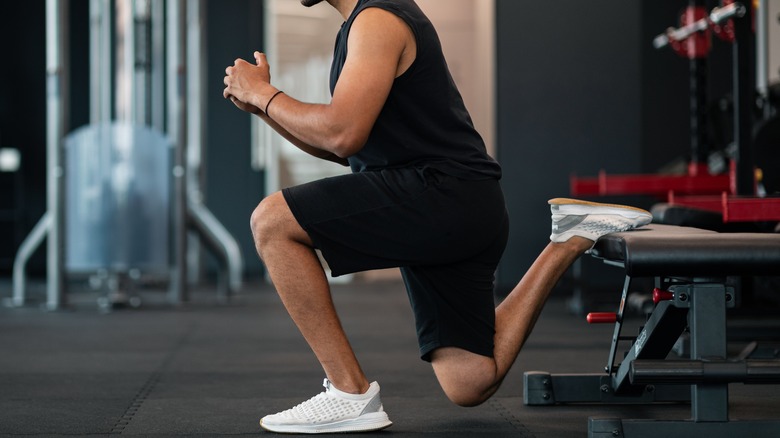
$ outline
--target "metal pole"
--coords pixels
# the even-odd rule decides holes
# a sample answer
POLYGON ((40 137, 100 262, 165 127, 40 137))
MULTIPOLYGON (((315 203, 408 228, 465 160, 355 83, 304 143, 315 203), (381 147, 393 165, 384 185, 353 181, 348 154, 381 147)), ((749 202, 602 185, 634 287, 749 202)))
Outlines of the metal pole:
MULTIPOLYGON (((186 117, 187 141, 186 157, 187 181, 187 203, 203 203, 204 195, 201 189, 204 176, 202 165, 203 141, 205 126, 204 120, 203 89, 203 68, 206 64, 203 33, 202 35, 203 2, 199 0, 187 0, 186 58, 187 66, 187 93, 188 101, 186 117)), ((188 280, 188 284, 192 285, 197 284, 200 279, 201 247, 198 233, 188 233, 188 248, 186 257, 188 280)))
POLYGON ((134 65, 135 41, 134 11, 133 0, 115 0, 115 6, 117 15, 116 22, 116 42, 117 46, 116 61, 116 89, 115 114, 118 121, 131 123, 135 121, 135 106, 134 87, 135 69, 134 65))
POLYGON ((165 2, 159 1, 151 2, 151 29, 152 48, 151 71, 151 125, 161 132, 165 132, 165 34, 165 2))
POLYGON ((188 210, 189 221, 210 249, 216 258, 220 260, 222 272, 220 278, 221 279, 218 291, 219 298, 224 300, 228 298, 234 293, 239 291, 242 285, 243 259, 237 242, 207 208, 198 202, 190 202, 188 210))
POLYGON ((171 260, 171 272, 168 299, 172 304, 178 304, 186 300, 186 201, 185 157, 186 133, 184 128, 186 109, 185 86, 184 42, 182 21, 185 11, 184 0, 168 0, 167 5, 167 107, 168 111, 167 124, 167 132, 173 148, 173 192, 171 222, 172 241, 171 260))
POLYGON ((771 116, 771 106, 768 102, 768 88, 769 78, 768 80, 769 70, 768 63, 769 49, 768 45, 769 41, 768 32, 769 1, 765 0, 759 2, 755 11, 756 15, 755 21, 756 27, 756 88, 764 103, 763 109, 765 119, 771 116))
POLYGON ((47 209, 51 219, 47 243, 47 298, 46 307, 50 310, 57 310, 65 304, 63 269, 63 199, 64 171, 62 165, 62 141, 67 123, 67 92, 68 88, 67 65, 68 33, 67 29, 69 0, 47 0, 46 7, 47 44, 46 59, 47 89, 47 209))
MULTIPOLYGON (((252 118, 258 138, 254 141, 258 151, 257 156, 262 166, 256 170, 265 170, 265 193, 272 193, 279 190, 281 177, 279 164, 280 158, 280 147, 277 143, 277 138, 271 129, 269 128, 257 118, 252 118)), ((265 34, 263 39, 266 46, 265 51, 271 59, 271 77, 278 77, 278 62, 273 62, 279 51, 278 34, 276 14, 279 14, 277 0, 264 2, 264 24, 265 34)))
POLYGON ((754 40, 751 29, 752 21, 752 8, 747 5, 742 17, 734 19, 735 39, 733 51, 734 137, 737 147, 736 180, 736 194, 750 196, 755 195, 755 176, 752 145, 753 112, 755 85, 754 59, 752 45, 754 40))
MULTIPOLYGON (((701 165, 706 167, 709 153, 706 141, 707 137, 706 115, 707 97, 707 72, 708 64, 707 59, 708 53, 695 53, 689 57, 689 84, 690 102, 689 102, 691 161, 689 168, 689 174, 698 175, 701 165)), ((689 0, 689 11, 704 10, 704 0, 689 0)), ((697 38, 696 35, 690 38, 697 38)))
MULTIPOLYGON (((725 360, 727 356, 726 333, 726 299, 725 286, 718 284, 693 284, 689 292, 691 307, 688 315, 691 338, 691 347, 690 356, 691 360, 725 360)), ((691 399, 693 419, 696 422, 721 422, 728 421, 728 383, 702 383, 691 385, 691 399)))
POLYGON ((138 124, 151 125, 151 95, 150 91, 151 79, 150 75, 151 67, 151 5, 149 0, 134 0, 131 13, 133 26, 132 39, 133 37, 132 70, 133 121, 138 124))
POLYGON ((111 119, 111 102, 112 98, 111 77, 111 54, 112 50, 111 39, 111 9, 110 0, 90 0, 90 124, 108 123, 111 119))
POLYGON ((49 212, 45 212, 33 229, 20 246, 16 256, 13 268, 13 297, 11 302, 11 306, 20 307, 24 305, 26 297, 26 265, 30 258, 46 237, 51 226, 51 216, 49 212))

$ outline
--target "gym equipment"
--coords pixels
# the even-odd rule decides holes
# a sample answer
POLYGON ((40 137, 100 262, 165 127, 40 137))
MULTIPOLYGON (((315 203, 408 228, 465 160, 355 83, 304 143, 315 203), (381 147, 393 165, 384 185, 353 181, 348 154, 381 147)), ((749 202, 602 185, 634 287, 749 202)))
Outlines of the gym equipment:
POLYGON ((627 195, 640 194, 666 197, 670 204, 703 209, 722 214, 724 222, 775 221, 780 220, 780 199, 757 197, 757 185, 754 154, 754 138, 753 109, 755 102, 754 71, 750 43, 752 36, 752 8, 731 0, 724 0, 724 5, 706 14, 696 1, 683 15, 681 27, 668 30, 654 39, 654 45, 658 48, 670 46, 679 54, 691 59, 691 138, 692 156, 687 175, 611 175, 601 172, 597 178, 579 178, 574 175, 569 183, 572 196, 603 195, 627 195), (702 112, 705 90, 704 77, 701 73, 702 59, 708 53, 710 31, 733 44, 734 139, 737 152, 728 174, 711 175, 706 172, 706 155, 702 149, 702 112))
MULTIPOLYGON (((123 141, 128 144, 148 126, 166 139, 153 138, 170 163, 165 170, 167 182, 164 188, 171 187, 170 202, 166 203, 170 239, 164 239, 165 252, 158 254, 166 263, 165 278, 168 282, 168 302, 178 304, 187 300, 188 264, 197 248, 188 244, 188 231, 193 231, 214 254, 221 268, 217 293, 218 299, 224 300, 241 288, 243 261, 237 242, 205 206, 200 188, 204 117, 203 99, 204 75, 202 67, 205 42, 201 28, 202 0, 170 0, 166 2, 90 0, 91 27, 90 50, 92 80, 90 92, 90 126, 96 130, 113 123, 135 125, 123 141), (124 14, 112 13, 112 8, 124 8, 124 14), (122 53, 113 53, 114 45, 123 47, 122 53)), ((69 36, 67 31, 69 0, 46 0, 47 80, 47 210, 19 248, 14 262, 12 306, 23 306, 26 298, 26 264, 36 249, 47 239, 47 292, 46 309, 55 310, 66 306, 66 268, 99 265, 85 254, 77 254, 77 259, 66 262, 65 257, 75 255, 67 245, 80 237, 78 233, 66 239, 66 212, 74 206, 65 203, 65 177, 89 178, 88 174, 68 175, 80 163, 65 162, 63 151, 69 103, 68 52, 69 36)), ((132 270, 131 278, 144 274, 141 266, 125 266, 119 259, 120 270, 109 274, 118 276, 132 270)), ((126 156, 128 163, 137 159, 131 146, 126 156)), ((116 265, 112 259, 109 264, 112 270, 116 265)), ((121 226, 116 233, 127 232, 121 226)))
POLYGON ((780 233, 721 233, 696 228, 652 224, 637 230, 604 236, 596 242, 591 254, 607 263, 624 269, 626 278, 617 313, 590 314, 590 322, 615 322, 614 334, 604 374, 575 374, 559 375, 536 371, 524 373, 524 402, 528 405, 551 405, 565 403, 621 403, 634 404, 677 401, 691 403, 691 418, 687 420, 589 418, 589 437, 613 437, 706 436, 712 438, 741 436, 780 437, 780 419, 737 421, 729 418, 728 383, 735 382, 764 384, 780 382, 780 358, 753 358, 749 349, 736 358, 727 358, 726 311, 740 304, 739 289, 731 284, 730 277, 775 274, 780 270, 780 233), (654 309, 636 338, 622 336, 623 311, 632 281, 638 278, 655 278, 656 286, 653 295, 654 309), (665 359, 686 328, 690 335, 690 358, 686 360, 665 359), (620 364, 616 363, 619 342, 631 341, 620 364))
MULTIPOLYGON (((710 29, 716 29, 715 33, 732 42, 743 52, 749 48, 735 39, 735 22, 747 23, 751 12, 740 3, 733 3, 714 9, 707 15, 701 0, 693 0, 681 17, 681 28, 671 28, 653 40, 655 48, 671 46, 677 54, 688 59, 690 68, 690 117, 691 135, 690 140, 691 158, 685 175, 608 175, 603 171, 595 178, 570 177, 570 192, 575 196, 600 195, 630 195, 639 194, 665 197, 670 192, 695 195, 718 195, 723 192, 736 193, 737 173, 742 167, 733 167, 730 174, 712 175, 708 172, 705 109, 707 102, 707 56, 711 47, 710 29)), ((739 154, 741 165, 752 167, 752 161, 747 154, 739 154)), ((740 59, 749 59, 739 51, 740 59)), ((740 77, 734 77, 735 85, 740 77)), ((750 145, 743 143, 748 150, 750 145)), ((735 48, 735 60, 738 53, 735 48)))
POLYGON ((66 210, 65 266, 67 271, 87 273, 103 270, 127 274, 131 269, 162 274, 168 271, 169 209, 169 161, 170 142, 162 133, 146 126, 123 123, 108 123, 81 127, 67 136, 65 141, 66 159, 66 188, 68 203, 66 210))

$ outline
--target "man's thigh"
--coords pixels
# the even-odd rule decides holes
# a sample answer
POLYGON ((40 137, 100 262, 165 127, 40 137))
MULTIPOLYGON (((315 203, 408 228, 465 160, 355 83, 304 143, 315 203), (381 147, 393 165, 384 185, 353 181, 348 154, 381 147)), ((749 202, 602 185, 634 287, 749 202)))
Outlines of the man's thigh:
POLYGON ((462 181, 434 172, 411 168, 350 174, 318 181, 283 190, 284 197, 297 221, 311 238, 315 246, 321 250, 334 275, 379 268, 452 263, 468 259, 493 243, 504 225, 506 213, 502 195, 496 181, 462 181))

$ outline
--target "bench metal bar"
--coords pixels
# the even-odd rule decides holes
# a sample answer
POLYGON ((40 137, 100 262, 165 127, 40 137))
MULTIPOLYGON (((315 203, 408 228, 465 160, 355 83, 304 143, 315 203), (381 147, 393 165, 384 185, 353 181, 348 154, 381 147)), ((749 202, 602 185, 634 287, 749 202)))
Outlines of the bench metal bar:
POLYGON ((605 374, 555 374, 539 371, 524 372, 524 405, 534 406, 577 403, 634 404, 648 404, 658 402, 681 402, 686 403, 690 401, 690 389, 681 385, 642 385, 639 390, 629 393, 616 393, 612 387, 612 377, 605 374))
POLYGON ((608 359, 608 362, 605 370, 608 375, 611 375, 615 366, 615 360, 617 353, 618 345, 620 341, 620 337, 622 326, 624 310, 631 283, 631 276, 626 276, 622 293, 615 326, 613 333, 612 342, 608 359))
POLYGON ((630 379, 633 384, 682 384, 689 385, 693 383, 727 383, 731 382, 752 383, 780 383, 780 359, 746 359, 748 360, 702 361, 635 360, 631 365, 630 379))
MULTIPOLYGON (((726 325, 726 287, 721 284, 692 284, 691 308, 689 316, 689 328, 691 335, 691 360, 711 359, 725 360, 727 356, 726 325)), ((728 421, 728 383, 697 383, 691 386, 692 412, 694 421, 728 421)))
POLYGON ((676 307, 672 301, 663 301, 658 304, 617 370, 614 377, 613 387, 616 392, 636 391, 637 387, 632 385, 629 378, 630 372, 630 366, 633 361, 639 359, 665 359, 686 326, 686 315, 689 309, 676 307))

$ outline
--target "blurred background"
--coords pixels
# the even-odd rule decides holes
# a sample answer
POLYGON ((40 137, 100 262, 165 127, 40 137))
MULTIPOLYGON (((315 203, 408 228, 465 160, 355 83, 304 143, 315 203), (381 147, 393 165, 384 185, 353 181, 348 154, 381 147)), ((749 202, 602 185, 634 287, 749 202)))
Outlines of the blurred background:
MULTIPOLYGON (((12 306, 38 301, 53 309, 66 304, 69 290, 90 290, 104 307, 121 303, 138 304, 137 290, 156 289, 171 303, 187 302, 189 288, 212 287, 222 299, 266 281, 263 267, 254 251, 248 225, 251 212, 263 197, 283 187, 343 172, 343 168, 309 158, 222 98, 224 68, 238 58, 251 59, 254 49, 268 53, 275 85, 302 101, 327 102, 330 55, 342 18, 325 4, 306 9, 296 0, 29 0, 8 2, 0 15, 0 250, 0 295, 12 306)), ((600 174, 684 173, 691 158, 691 60, 669 48, 654 48, 653 39, 670 27, 677 27, 689 1, 551 0, 540 2, 505 0, 417 0, 437 28, 455 81, 491 154, 501 163, 512 228, 509 245, 498 271, 496 289, 500 294, 514 286, 549 238, 548 198, 571 195, 570 177, 600 174)), ((707 131, 703 138, 711 152, 726 151, 734 136, 730 102, 734 86, 733 42, 712 38, 704 63, 697 66, 705 88, 707 131)), ((755 70, 757 101, 766 102, 780 71, 780 0, 765 0, 761 26, 749 44, 762 61, 755 70)), ((398 278, 395 271, 356 274, 337 281, 376 281, 398 278)), ((635 194, 607 198, 648 208, 658 201, 657 197, 635 194)), ((697 5, 710 11, 721 2, 699 1, 697 5)), ((780 163, 757 163, 772 173, 780 163)))

